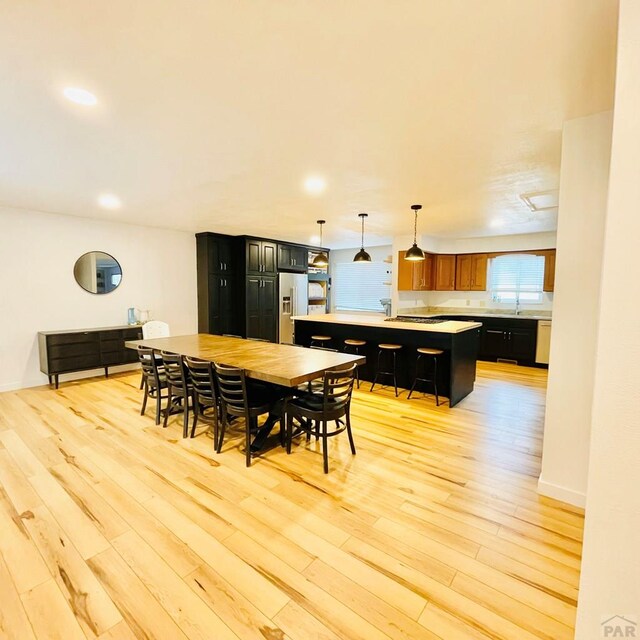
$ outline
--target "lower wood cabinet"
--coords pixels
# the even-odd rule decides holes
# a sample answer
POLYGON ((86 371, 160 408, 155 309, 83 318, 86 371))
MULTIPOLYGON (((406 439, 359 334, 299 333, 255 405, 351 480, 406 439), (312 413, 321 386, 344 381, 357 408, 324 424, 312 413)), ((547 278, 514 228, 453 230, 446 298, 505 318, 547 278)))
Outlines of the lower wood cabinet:
POLYGON ((59 383, 59 375, 86 370, 103 368, 108 377, 108 367, 134 363, 138 358, 135 350, 125 348, 124 341, 140 339, 142 335, 141 327, 120 326, 109 328, 38 332, 40 370, 49 377, 50 385, 54 380, 56 389, 59 383))
POLYGON ((504 359, 517 361, 518 363, 531 364, 535 363, 535 357, 537 334, 537 320, 518 319, 510 320, 506 319, 478 318, 477 321, 481 321, 483 325, 480 336, 479 359, 490 360, 504 359))

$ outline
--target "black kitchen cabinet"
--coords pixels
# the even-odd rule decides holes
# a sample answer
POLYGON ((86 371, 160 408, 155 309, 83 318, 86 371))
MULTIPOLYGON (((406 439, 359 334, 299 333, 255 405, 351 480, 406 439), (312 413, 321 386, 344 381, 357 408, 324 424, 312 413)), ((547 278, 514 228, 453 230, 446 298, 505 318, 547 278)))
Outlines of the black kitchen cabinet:
POLYGON ((224 275, 209 274, 209 307, 204 326, 199 327, 199 332, 217 334, 235 334, 238 330, 239 319, 238 314, 240 306, 237 301, 238 291, 238 277, 234 275, 224 275))
POLYGON ((196 234, 197 242, 197 250, 198 270, 200 273, 201 267, 204 273, 216 274, 230 274, 238 272, 238 266, 237 261, 238 249, 237 240, 233 237, 220 234, 208 233, 196 234))
POLYGON ((246 254, 246 271, 247 275, 260 275, 275 276, 277 273, 277 244, 272 242, 258 239, 247 238, 246 241, 245 256, 246 254))
POLYGON ((239 288, 240 278, 238 272, 238 247, 242 247, 234 237, 210 233, 196 234, 197 262, 198 327, 198 332, 216 334, 230 333, 235 334, 241 333, 240 312, 242 305, 243 290, 239 288))
POLYGON ((528 320, 488 319, 482 318, 482 323, 479 359, 495 360, 499 359, 512 360, 525 364, 533 364, 535 360, 537 320, 528 320))
POLYGON ((247 276, 245 289, 246 295, 246 337, 266 339, 273 342, 277 342, 277 297, 276 278, 267 276, 247 276))
POLYGON ((293 245, 283 244, 278 244, 278 271, 301 272, 306 272, 308 269, 308 251, 306 248, 293 245))

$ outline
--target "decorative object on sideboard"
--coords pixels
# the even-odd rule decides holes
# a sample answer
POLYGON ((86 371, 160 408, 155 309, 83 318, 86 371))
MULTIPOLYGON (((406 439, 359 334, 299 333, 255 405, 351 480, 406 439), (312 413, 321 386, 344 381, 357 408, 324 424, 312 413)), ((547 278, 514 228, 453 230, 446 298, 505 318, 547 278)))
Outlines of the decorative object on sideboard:
POLYGON ((414 212, 414 241, 412 246, 406 253, 404 257, 405 260, 414 261, 420 261, 425 260, 425 256, 423 250, 417 246, 417 220, 418 212, 422 207, 423 205, 415 204, 410 207, 414 212))
POLYGON ((358 214, 361 219, 361 249, 358 251, 353 260, 355 262, 371 262, 371 257, 369 253, 365 251, 364 246, 364 230, 365 220, 368 216, 367 212, 358 214))
POLYGON ((79 257, 75 263, 73 272, 75 279, 79 286, 89 293, 96 294, 104 294, 109 293, 114 290, 120 285, 122 278, 122 270, 118 261, 111 255, 107 253, 99 251, 92 251, 86 253, 79 257))
MULTIPOLYGON (((313 267, 318 267, 320 268, 328 266, 329 262, 328 257, 322 250, 317 256, 313 259, 312 264, 313 267)), ((318 220, 317 223, 320 227, 320 248, 322 248, 323 226, 326 221, 324 220, 318 220)))

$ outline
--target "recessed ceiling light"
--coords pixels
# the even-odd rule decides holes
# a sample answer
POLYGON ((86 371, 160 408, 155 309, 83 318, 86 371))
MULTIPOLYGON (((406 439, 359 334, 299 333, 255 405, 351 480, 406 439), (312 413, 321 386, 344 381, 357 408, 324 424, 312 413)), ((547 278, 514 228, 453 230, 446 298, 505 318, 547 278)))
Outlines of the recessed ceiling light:
POLYGON ((93 106, 97 104, 97 97, 92 93, 84 89, 73 87, 68 87, 63 90, 64 96, 69 100, 77 104, 85 106, 93 106))
POLYGON ((326 183, 325 179, 320 176, 310 176, 305 179, 304 184, 304 188, 309 194, 314 195, 318 195, 324 191, 326 187, 326 183))
POLYGON ((101 194, 98 198, 98 203, 102 208, 109 209, 119 209, 122 205, 120 198, 113 194, 101 194))

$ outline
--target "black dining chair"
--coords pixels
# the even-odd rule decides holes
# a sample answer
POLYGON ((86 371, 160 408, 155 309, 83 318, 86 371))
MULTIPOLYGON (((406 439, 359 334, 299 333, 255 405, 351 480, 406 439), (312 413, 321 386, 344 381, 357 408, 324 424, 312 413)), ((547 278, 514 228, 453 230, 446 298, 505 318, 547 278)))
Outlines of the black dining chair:
POLYGON ((139 360, 141 365, 144 394, 141 410, 141 416, 145 414, 148 398, 150 397, 156 401, 156 410, 155 415, 156 425, 160 424, 161 418, 161 406, 162 400, 167 398, 167 395, 162 395, 162 390, 167 389, 167 382, 162 361, 157 355, 154 350, 140 346, 137 350, 139 360))
POLYGON ((286 441, 287 453, 291 454, 291 444, 294 437, 303 433, 307 433, 307 439, 312 435, 322 440, 324 473, 328 473, 328 439, 337 435, 346 430, 348 435, 351 451, 354 456, 356 451, 351 429, 350 416, 350 407, 357 365, 355 363, 344 368, 325 371, 323 378, 323 388, 322 393, 311 393, 303 394, 287 402, 286 409, 286 441), (335 422, 335 429, 328 431, 328 422, 335 422), (294 433, 294 420, 298 421, 297 429, 294 433))
POLYGON ((193 407, 194 419, 191 431, 191 437, 194 438, 197 423, 200 418, 206 419, 210 417, 205 413, 208 408, 213 409, 211 417, 213 422, 214 450, 217 446, 219 431, 219 420, 218 413, 219 407, 213 363, 209 361, 205 361, 185 356, 184 361, 188 371, 193 389, 193 407))
POLYGON ((165 412, 163 427, 167 427, 169 414, 176 409, 183 413, 183 438, 188 438, 189 414, 189 406, 193 393, 193 387, 189 381, 183 360, 183 356, 162 351, 161 353, 166 377, 168 392, 168 400, 165 412))
MULTIPOLYGON (((222 415, 219 439, 217 445, 217 453, 221 452, 225 434, 229 421, 229 416, 244 418, 245 424, 245 444, 246 466, 251 466, 251 431, 258 432, 258 416, 271 412, 272 400, 267 393, 262 391, 262 387, 248 385, 244 370, 239 368, 223 366, 216 363, 214 367, 221 406, 222 415)), ((283 422, 282 418, 281 423, 281 439, 284 439, 283 422)))

